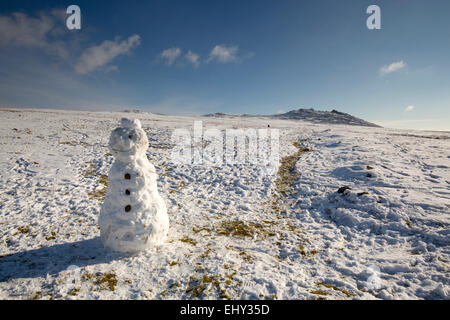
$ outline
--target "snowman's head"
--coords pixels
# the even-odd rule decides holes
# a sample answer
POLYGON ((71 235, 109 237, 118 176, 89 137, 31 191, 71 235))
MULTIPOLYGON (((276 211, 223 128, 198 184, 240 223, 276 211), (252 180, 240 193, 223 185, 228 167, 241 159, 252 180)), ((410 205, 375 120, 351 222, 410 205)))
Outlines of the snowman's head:
POLYGON ((133 119, 121 118, 121 126, 115 129, 110 136, 109 147, 110 150, 113 155, 120 160, 125 161, 131 160, 137 156, 145 153, 149 145, 146 133, 142 128, 139 119, 133 119))

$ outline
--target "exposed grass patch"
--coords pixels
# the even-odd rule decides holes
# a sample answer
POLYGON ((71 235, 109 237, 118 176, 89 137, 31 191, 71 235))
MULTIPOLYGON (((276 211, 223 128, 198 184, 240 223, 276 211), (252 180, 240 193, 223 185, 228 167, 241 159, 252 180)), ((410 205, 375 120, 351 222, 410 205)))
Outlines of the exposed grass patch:
POLYGON ((330 295, 330 293, 320 290, 313 290, 309 292, 313 293, 312 294, 324 296, 330 295))
POLYGON ((230 300, 231 298, 227 293, 225 289, 221 288, 219 289, 220 291, 220 295, 218 296, 222 299, 230 300))
POLYGON ((293 146, 297 148, 297 151, 290 155, 282 158, 278 169, 277 176, 276 180, 274 181, 278 195, 279 196, 274 196, 271 202, 271 209, 277 212, 281 211, 279 206, 281 199, 297 192, 293 188, 294 183, 299 179, 299 173, 295 169, 296 164, 299 159, 303 153, 312 151, 310 148, 302 147, 298 141, 293 142, 293 146))
MULTIPOLYGON (((288 210, 288 198, 291 197, 297 193, 297 191, 294 187, 295 183, 299 180, 300 174, 296 169, 297 162, 304 153, 313 151, 309 148, 301 146, 301 141, 294 141, 292 144, 297 150, 292 154, 282 158, 280 164, 277 174, 277 177, 274 182, 275 186, 275 190, 268 204, 268 211, 272 213, 276 213, 277 217, 280 221, 285 220, 285 217, 281 215, 288 210)), ((308 240, 304 238, 298 227, 292 224, 288 223, 283 227, 285 234, 294 234, 304 242, 311 244, 308 240)), ((307 251, 303 246, 298 246, 303 257, 310 257, 318 253, 316 250, 307 251)), ((280 236, 275 245, 281 245, 283 238, 280 236)), ((297 201, 294 205, 299 202, 297 201)))
POLYGON ((171 189, 169 189, 169 193, 174 193, 182 189, 187 186, 188 183, 184 181, 181 181, 178 186, 175 187, 171 189))
POLYGON ((53 300, 54 297, 52 293, 49 293, 43 294, 42 291, 36 291, 34 295, 33 295, 31 299, 34 300, 38 300, 44 297, 44 296, 48 296, 49 298, 49 300, 53 300))
POLYGON ((209 234, 211 231, 211 230, 205 227, 194 226, 192 229, 194 233, 198 233, 204 231, 208 232, 209 234))
POLYGON ((182 238, 181 237, 180 241, 186 243, 188 243, 194 246, 198 245, 197 244, 197 241, 193 239, 186 237, 182 238))
POLYGON ((343 194, 346 190, 352 190, 352 188, 348 186, 342 186, 344 187, 340 187, 337 191, 337 193, 343 194))
POLYGON ((16 128, 11 129, 17 133, 21 133, 22 132, 26 134, 30 134, 28 135, 32 134, 32 131, 28 128, 23 129, 25 130, 20 130, 16 128))
POLYGON ((232 299, 227 291, 228 286, 231 289, 242 285, 242 283, 233 279, 237 273, 236 269, 230 274, 224 276, 216 275, 210 275, 207 270, 206 270, 200 266, 200 267, 195 270, 201 274, 193 275, 189 276, 188 284, 185 293, 191 293, 192 297, 201 299, 206 298, 206 294, 212 294, 221 299, 232 299))
POLYGON ((256 236, 263 239, 275 236, 277 234, 270 228, 277 222, 270 222, 268 223, 263 221, 262 220, 263 224, 246 221, 236 220, 224 220, 216 227, 216 231, 218 235, 230 236, 243 238, 248 237, 252 238, 256 236))
POLYGON ((101 185, 101 188, 99 189, 88 191, 88 195, 90 199, 94 199, 103 202, 105 198, 108 185, 108 176, 100 174, 98 174, 96 169, 97 169, 95 164, 91 163, 90 163, 87 169, 82 172, 82 175, 88 178, 94 177, 97 178, 97 182, 101 185))
POLYGON ((212 279, 207 275, 205 274, 202 279, 202 282, 205 283, 212 283, 212 279))
POLYGON ((276 233, 273 228, 279 223, 276 221, 262 220, 261 223, 257 223, 249 221, 235 220, 222 220, 211 228, 206 226, 194 226, 192 229, 194 233, 204 232, 204 235, 213 235, 213 234, 230 237, 245 238, 252 238, 257 237, 260 239, 265 239, 270 238, 276 236, 276 233))
POLYGON ((85 147, 90 146, 88 143, 81 141, 62 141, 58 143, 61 145, 78 146, 80 145, 85 147))
POLYGON ((98 280, 98 284, 101 285, 105 285, 112 291, 114 291, 118 281, 116 278, 116 275, 113 273, 106 273, 98 280))
POLYGON ((241 251, 239 255, 242 259, 248 263, 252 263, 254 259, 255 258, 244 251, 241 251))
POLYGON ((225 220, 220 223, 216 230, 219 235, 239 237, 243 238, 248 237, 252 237, 257 234, 262 234, 262 226, 258 224, 236 220, 225 220))
POLYGON ((37 291, 37 293, 36 291, 32 298, 32 300, 37 300, 41 298, 42 297, 42 293, 41 291, 37 291))
POLYGON ((69 294, 73 296, 76 296, 80 290, 79 288, 72 288, 74 289, 70 290, 69 294))
POLYGON ((205 283, 202 281, 193 276, 190 276, 187 288, 185 292, 188 293, 192 292, 193 297, 197 298, 202 295, 205 289, 205 283))
POLYGON ((317 254, 318 252, 318 251, 314 249, 309 251, 306 251, 304 246, 302 245, 298 245, 298 247, 302 256, 305 258, 309 258, 317 254))
POLYGON ((227 278, 231 280, 233 280, 237 273, 236 269, 235 271, 232 271, 234 272, 230 274, 225 276, 227 278))
POLYGON ((94 274, 90 273, 86 273, 82 275, 82 279, 86 281, 87 280, 93 279, 95 276, 94 274))
POLYGON ((323 283, 321 282, 319 282, 315 284, 319 286, 323 286, 327 288, 332 289, 336 291, 340 292, 344 294, 348 297, 352 297, 355 296, 355 295, 347 291, 348 290, 341 289, 335 286, 335 285, 323 283))
POLYGON ((77 144, 76 142, 72 141, 61 141, 63 142, 59 142, 59 144, 64 145, 76 146, 77 144))
POLYGON ((18 227, 17 230, 21 233, 23 234, 28 233, 29 229, 29 226, 25 226, 21 227, 18 227))
MULTIPOLYGON (((292 154, 284 157, 281 159, 277 174, 277 177, 274 182, 276 187, 276 190, 281 196, 286 197, 293 193, 292 186, 297 181, 299 177, 299 173, 295 169, 296 164, 300 157, 304 152, 311 151, 307 148, 302 148, 296 140, 293 144, 298 150, 292 154)), ((278 201, 280 197, 276 197, 274 200, 278 201)), ((272 204, 273 206, 273 200, 272 204)))
POLYGON ((56 233, 53 231, 52 231, 50 236, 45 237, 46 240, 49 241, 56 239, 56 233))
POLYGON ((86 273, 82 275, 82 280, 86 281, 89 280, 93 280, 94 283, 99 286, 103 289, 109 289, 114 292, 118 281, 115 273, 110 272, 108 273, 98 274, 86 273))
POLYGON ((159 176, 164 177, 168 177, 170 172, 173 170, 171 167, 163 165, 160 166, 163 167, 164 171, 165 172, 159 173, 158 174, 159 176))
POLYGON ((208 258, 211 252, 213 252, 213 250, 209 248, 200 256, 202 259, 208 258))

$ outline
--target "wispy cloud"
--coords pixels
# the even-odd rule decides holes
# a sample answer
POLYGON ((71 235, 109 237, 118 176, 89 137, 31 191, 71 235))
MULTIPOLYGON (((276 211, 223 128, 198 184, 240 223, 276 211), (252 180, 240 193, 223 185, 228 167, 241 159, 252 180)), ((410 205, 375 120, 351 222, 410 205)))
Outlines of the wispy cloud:
POLYGON ((395 72, 405 67, 406 65, 407 64, 402 61, 398 61, 400 62, 394 62, 388 65, 386 65, 380 68, 379 72, 381 76, 384 76, 393 72, 395 72))
POLYGON ((206 62, 208 63, 212 61, 216 61, 220 63, 224 63, 237 62, 238 60, 238 55, 237 57, 238 50, 238 46, 234 46, 216 45, 212 50, 210 53, 208 58, 206 62))
POLYGON ((46 52, 66 59, 69 55, 67 46, 62 37, 67 31, 64 27, 65 12, 61 9, 54 9, 46 12, 40 12, 34 17, 18 12, 13 13, 10 15, 4 15, 0 16, 0 47, 6 47, 37 48, 42 49, 46 52))
POLYGON ((134 48, 140 45, 140 36, 135 34, 135 35, 130 36, 127 40, 121 41, 117 38, 113 41, 106 40, 99 45, 90 47, 85 50, 80 57, 75 67, 76 72, 80 74, 86 74, 98 68, 107 64, 113 60, 118 56, 124 54, 130 53, 134 48))
MULTIPOLYGON (((254 55, 253 53, 249 53, 245 55, 238 55, 239 48, 236 46, 216 45, 210 52, 205 62, 208 63, 214 62, 223 63, 240 62, 246 59, 253 57, 254 55)), ((180 58, 182 54, 182 50, 177 47, 172 47, 161 52, 158 56, 158 61, 163 63, 168 66, 174 65, 176 61, 180 58)), ((200 55, 189 50, 183 57, 186 62, 193 65, 195 68, 199 67, 201 63, 200 59, 200 55)), ((180 62, 178 65, 184 64, 180 62)))
POLYGON ((413 111, 415 108, 413 105, 410 105, 406 107, 404 111, 407 112, 413 111))
POLYGON ((199 61, 200 56, 197 54, 189 50, 186 54, 185 57, 186 60, 190 63, 196 68, 200 65, 200 59, 199 61))
MULTIPOLYGON (((73 67, 78 74, 86 74, 94 70, 107 64, 120 55, 128 53, 134 48, 140 44, 140 37, 137 35, 133 35, 126 40, 121 41, 117 38, 113 41, 105 41, 100 44, 89 47, 87 49, 81 48, 80 44, 87 40, 86 35, 67 30, 65 20, 67 16, 65 9, 50 9, 52 10, 40 11, 33 15, 29 15, 21 12, 15 12, 8 15, 0 15, 0 47, 11 50, 18 49, 35 49, 50 55, 56 56, 62 59, 73 67)), ((118 66, 105 67, 105 71, 118 71, 118 66)))
POLYGON ((159 55, 160 60, 161 60, 168 66, 172 66, 175 61, 181 54, 181 52, 182 52, 180 48, 173 47, 165 50, 159 55))
POLYGON ((112 72, 119 71, 118 67, 115 65, 110 65, 112 66, 108 66, 105 70, 105 72, 112 72))
POLYGON ((7 106, 18 106, 48 108, 81 109, 92 110, 122 110, 133 104, 117 86, 115 91, 104 87, 93 80, 75 77, 66 69, 54 64, 44 64, 40 61, 32 60, 24 60, 19 56, 14 56, 0 53, 0 61, 8 66, 1 69, 0 76, 0 105, 7 106))

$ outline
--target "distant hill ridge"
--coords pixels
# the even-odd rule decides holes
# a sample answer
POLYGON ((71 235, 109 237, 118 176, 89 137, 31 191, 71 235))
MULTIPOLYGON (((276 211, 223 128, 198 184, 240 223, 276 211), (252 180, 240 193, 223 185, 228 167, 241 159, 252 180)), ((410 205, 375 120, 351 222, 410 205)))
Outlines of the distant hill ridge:
POLYGON ((224 117, 234 117, 238 116, 249 117, 265 117, 275 119, 300 120, 316 123, 320 123, 341 124, 361 126, 374 127, 382 127, 375 124, 358 118, 346 113, 335 110, 329 111, 323 111, 315 110, 312 108, 307 109, 301 108, 297 110, 292 110, 288 112, 280 114, 270 115, 250 115, 246 114, 242 115, 229 115, 222 113, 218 113, 203 115, 209 117, 215 117, 219 118, 224 117))

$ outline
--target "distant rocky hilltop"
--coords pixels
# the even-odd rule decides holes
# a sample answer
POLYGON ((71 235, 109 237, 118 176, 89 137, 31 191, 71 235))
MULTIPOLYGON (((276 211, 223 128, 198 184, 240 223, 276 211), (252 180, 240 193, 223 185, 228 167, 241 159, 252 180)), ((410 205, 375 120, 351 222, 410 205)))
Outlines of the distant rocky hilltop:
POLYGON ((242 115, 229 115, 222 113, 218 113, 203 115, 209 117, 215 117, 219 118, 230 117, 264 117, 276 119, 301 120, 316 123, 320 123, 341 124, 361 126, 374 127, 382 127, 375 124, 358 118, 346 113, 335 110, 329 111, 323 111, 315 110, 312 108, 307 109, 301 108, 297 110, 292 110, 288 112, 280 114, 272 115, 250 115, 246 114, 242 115))
POLYGON ((311 108, 309 109, 302 109, 294 110, 287 112, 283 114, 272 115, 271 117, 275 118, 286 119, 294 119, 303 120, 316 123, 323 123, 342 124, 363 126, 374 127, 380 127, 380 126, 361 119, 353 116, 349 114, 335 110, 330 111, 319 111, 311 108))

